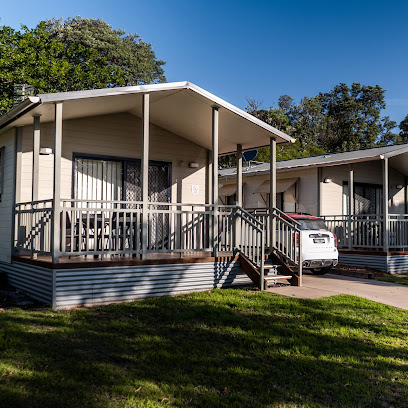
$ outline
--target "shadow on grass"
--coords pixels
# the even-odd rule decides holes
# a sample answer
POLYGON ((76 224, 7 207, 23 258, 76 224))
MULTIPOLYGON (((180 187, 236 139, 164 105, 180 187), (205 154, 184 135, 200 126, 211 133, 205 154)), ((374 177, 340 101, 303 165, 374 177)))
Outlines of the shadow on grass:
POLYGON ((11 310, 0 315, 0 357, 0 407, 125 407, 170 405, 179 406, 337 406, 408 407, 408 353, 406 346, 408 313, 351 296, 344 296, 315 300, 292 299, 248 290, 216 290, 210 293, 201 293, 86 309, 58 312, 46 310, 32 311, 11 310))

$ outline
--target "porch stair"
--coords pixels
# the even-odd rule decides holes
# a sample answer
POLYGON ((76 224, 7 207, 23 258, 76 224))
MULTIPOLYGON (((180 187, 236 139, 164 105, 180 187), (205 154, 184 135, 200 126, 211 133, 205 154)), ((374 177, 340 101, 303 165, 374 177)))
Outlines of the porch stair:
MULTIPOLYGON (((299 278, 294 271, 277 256, 274 253, 266 256, 264 267, 264 287, 265 289, 272 285, 287 281, 293 286, 298 286, 299 278)), ((240 259, 241 267, 243 270, 257 287, 260 288, 260 282, 261 276, 259 268, 254 266, 244 254, 240 254, 240 259)))

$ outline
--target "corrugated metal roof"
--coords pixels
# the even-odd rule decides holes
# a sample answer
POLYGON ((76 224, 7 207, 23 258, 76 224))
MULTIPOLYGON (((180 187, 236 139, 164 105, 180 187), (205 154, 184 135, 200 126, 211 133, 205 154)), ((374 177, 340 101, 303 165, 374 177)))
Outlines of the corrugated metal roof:
MULTIPOLYGON (((388 146, 337 153, 329 153, 324 155, 308 157, 277 162, 277 171, 280 171, 305 167, 321 167, 337 165, 354 162, 366 161, 372 159, 379 159, 383 156, 393 156, 407 152, 408 152, 408 144, 402 144, 400 145, 388 146)), ((243 175, 252 175, 260 173, 269 173, 270 163, 261 163, 243 167, 243 175)), ((219 169, 219 177, 225 177, 234 176, 236 173, 236 168, 219 169)))

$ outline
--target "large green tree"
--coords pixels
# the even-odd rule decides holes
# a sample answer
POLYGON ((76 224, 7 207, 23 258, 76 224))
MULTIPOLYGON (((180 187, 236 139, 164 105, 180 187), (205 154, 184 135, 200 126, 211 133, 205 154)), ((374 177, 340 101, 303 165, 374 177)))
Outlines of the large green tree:
POLYGON ((408 142, 408 115, 406 115, 406 117, 401 121, 399 126, 400 130, 399 136, 403 142, 408 142))
MULTIPOLYGON (((321 141, 322 147, 331 152, 338 151, 342 151, 373 147, 376 143, 381 135, 382 127, 381 110, 385 109, 384 91, 379 85, 373 86, 367 86, 357 83, 353 83, 350 88, 346 83, 337 84, 330 92, 318 94, 318 99, 327 122, 325 132, 321 141)), ((386 127, 386 133, 390 131, 390 120, 386 127)))
POLYGON ((14 85, 20 83, 32 84, 38 93, 79 90, 163 82, 165 78, 163 68, 164 62, 157 59, 151 45, 145 42, 136 34, 127 34, 122 30, 116 30, 101 19, 86 19, 77 17, 64 20, 49 20, 41 22, 33 30, 23 25, 20 31, 4 26, 0 26, 0 113, 4 113, 12 106, 14 85))
MULTIPOLYGON (((283 145, 277 149, 277 160, 284 160, 322 154, 326 152, 336 152, 373 147, 377 145, 389 145, 408 140, 408 115, 400 125, 401 131, 399 135, 391 131, 396 127, 396 123, 387 116, 381 118, 381 111, 385 108, 384 91, 380 86, 368 86, 354 83, 350 86, 342 82, 327 93, 321 93, 314 97, 304 97, 298 105, 289 95, 282 95, 278 101, 278 107, 272 107, 268 109, 262 109, 257 101, 249 99, 247 108, 248 112, 260 119, 297 139, 296 143, 283 145)), ((269 148, 259 150, 256 160, 261 161, 269 161, 269 148)), ((232 156, 221 159, 221 166, 235 165, 235 158, 232 156)))

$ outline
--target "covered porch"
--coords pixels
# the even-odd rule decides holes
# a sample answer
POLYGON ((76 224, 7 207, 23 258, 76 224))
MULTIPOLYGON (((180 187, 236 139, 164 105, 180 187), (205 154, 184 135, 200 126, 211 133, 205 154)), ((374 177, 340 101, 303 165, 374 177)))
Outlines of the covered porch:
MULTIPOLYGON (((25 102, 25 114, 15 112, 16 137, 17 141, 14 238, 13 255, 32 256, 49 255, 56 264, 61 257, 90 256, 104 260, 116 255, 138 257, 145 260, 151 254, 175 254, 179 253, 231 251, 234 245, 231 218, 237 214, 242 206, 242 151, 270 144, 272 155, 271 167, 276 166, 275 157, 276 144, 292 141, 287 135, 194 85, 187 83, 149 85, 125 88, 40 95, 25 102), (231 205, 220 205, 218 195, 218 156, 236 151, 241 173, 236 182, 237 201, 231 205), (120 136, 113 130, 103 150, 98 149, 99 138, 93 134, 102 132, 95 121, 98 117, 110 124, 113 120, 128 120, 123 149, 115 147, 115 137, 120 145, 120 136), (171 145, 178 142, 181 149, 186 148, 178 139, 187 140, 191 154, 182 161, 171 156, 171 145), (24 150, 32 155, 30 186, 25 175, 24 150), (82 141, 75 138, 78 133, 96 145, 84 147, 82 141), (32 144, 27 149, 27 132, 32 130, 32 144), (135 152, 129 151, 135 138, 140 145, 135 152), (136 122, 120 116, 108 116, 126 114, 136 118, 136 122), (31 191, 30 200, 22 200, 27 194, 28 186, 31 191), (53 146, 49 136, 53 132, 53 146), (141 126, 133 129, 128 124, 141 126), (91 117, 93 128, 88 124, 91 117)), ((271 191, 276 192, 276 176, 270 182, 271 191)), ((275 192, 271 196, 271 206, 275 207, 275 192)))
MULTIPOLYGON (((324 212, 322 216, 331 231, 337 235, 339 248, 351 250, 376 250, 385 252, 392 251, 408 251, 408 148, 401 149, 380 155, 359 165, 381 167, 382 176, 381 180, 373 178, 370 184, 362 184, 359 172, 355 164, 351 163, 347 166, 348 181, 343 184, 343 192, 342 203, 343 211, 342 215, 324 212)), ((321 176, 320 184, 331 180, 321 176)), ((322 202, 319 208, 323 208, 322 202)))
MULTIPOLYGON (((25 103, 26 112, 14 112, 15 118, 11 122, 16 128, 16 175, 12 256, 12 262, 24 271, 28 266, 42 269, 52 289, 51 302, 56 305, 62 270, 70 269, 77 280, 85 279, 89 270, 101 279, 101 271, 113 273, 115 267, 155 273, 155 265, 165 265, 168 271, 177 270, 178 264, 187 262, 190 269, 207 262, 207 270, 236 270, 237 256, 242 256, 259 275, 257 282, 263 289, 265 254, 274 247, 266 245, 274 240, 277 213, 271 211, 271 223, 265 225, 242 208, 242 152, 267 145, 271 147, 270 209, 276 207, 276 144, 294 141, 290 137, 189 82, 103 90, 41 95, 25 103), (218 196, 218 156, 236 152, 239 169, 236 180, 237 201, 230 205, 221 205, 218 196), (116 127, 106 136, 98 138, 111 123, 125 120, 126 137, 116 132, 116 127), (27 197, 27 178, 24 171, 29 153, 32 160, 30 167, 30 200, 21 200, 27 197), (27 142, 27 132, 32 132, 31 146, 27 142), (140 144, 136 151, 130 151, 136 142, 140 144), (88 146, 84 147, 82 140, 88 140, 88 146)), ((296 257, 296 248, 286 248, 288 256, 296 257)))

